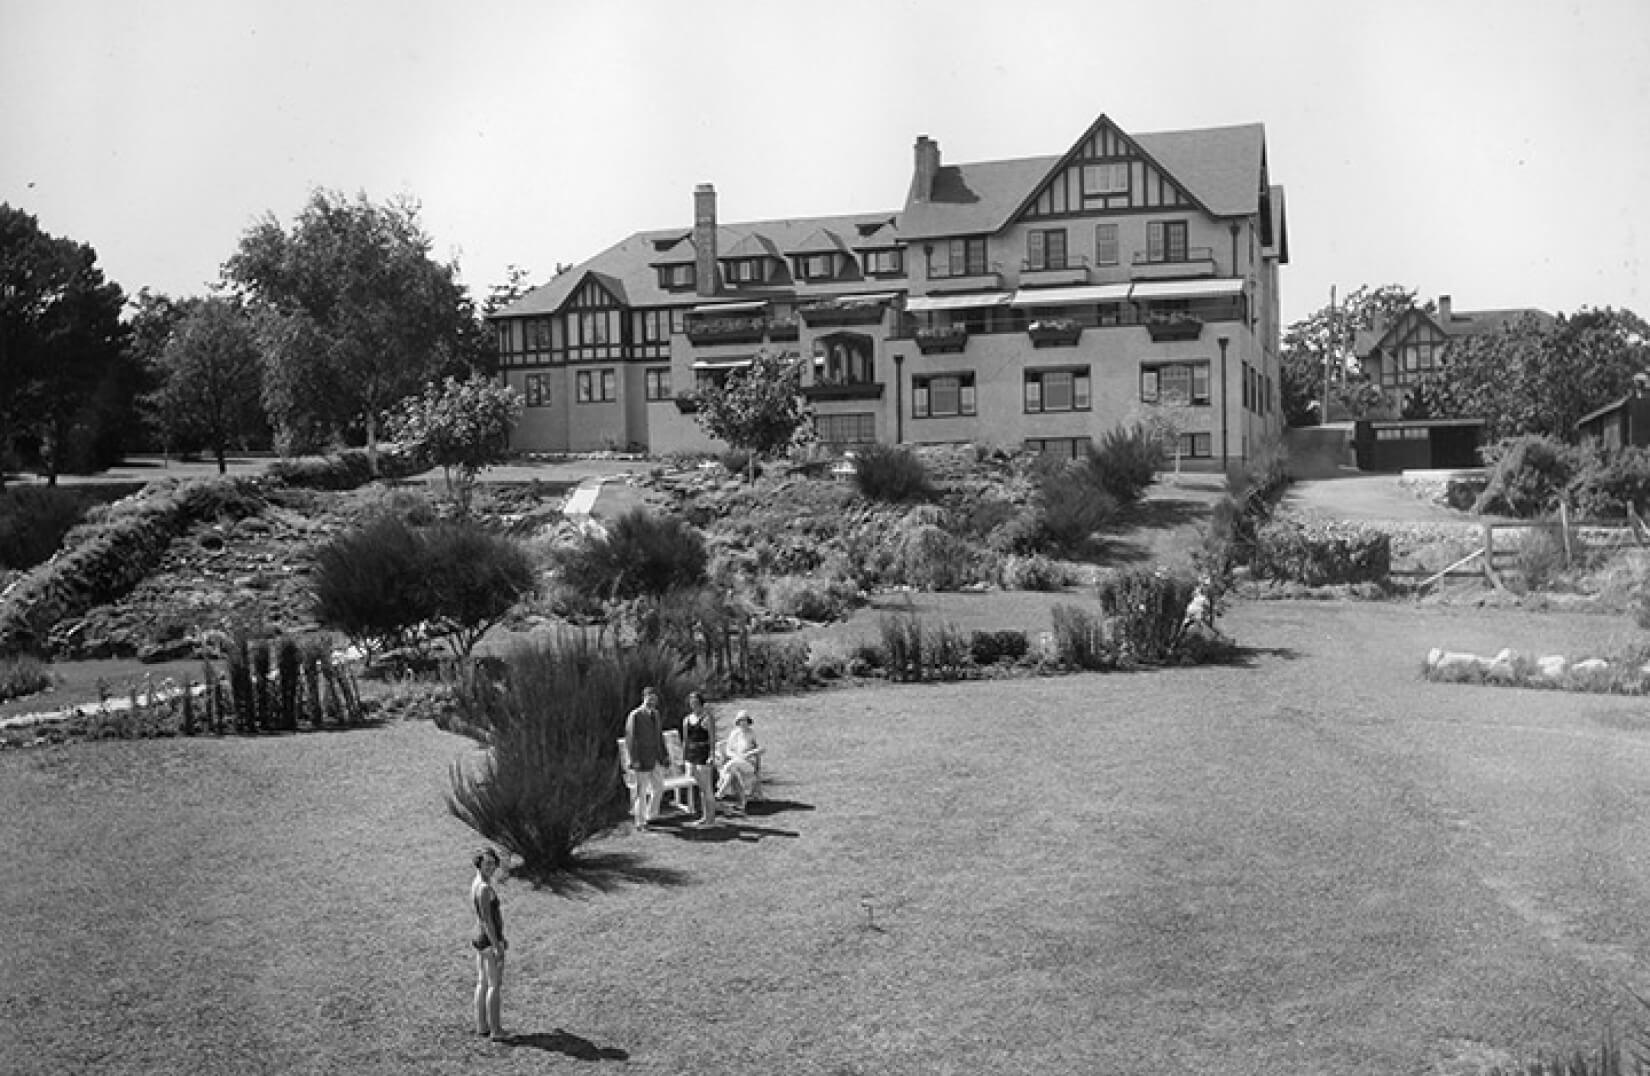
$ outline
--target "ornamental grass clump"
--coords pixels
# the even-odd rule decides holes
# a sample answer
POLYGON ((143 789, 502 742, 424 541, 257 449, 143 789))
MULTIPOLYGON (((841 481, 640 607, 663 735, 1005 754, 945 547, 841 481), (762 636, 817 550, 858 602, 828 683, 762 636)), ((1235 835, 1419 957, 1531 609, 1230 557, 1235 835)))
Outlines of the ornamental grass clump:
POLYGON ((1190 579, 1150 569, 1131 569, 1118 572, 1102 580, 1097 586, 1097 593, 1109 639, 1123 663, 1152 665, 1169 663, 1180 659, 1187 632, 1187 611, 1198 585, 1190 579))
POLYGON ((1114 663, 1114 652, 1107 639, 1103 621, 1098 617, 1074 605, 1058 604, 1051 609, 1053 641, 1056 661, 1067 668, 1087 670, 1109 669, 1114 663))
POLYGON ((1141 499, 1166 461, 1162 438, 1138 422, 1126 427, 1118 427, 1106 432, 1098 446, 1090 447, 1085 463, 1100 486, 1119 504, 1131 504, 1141 499))
POLYGON ((625 816, 625 795, 617 764, 617 740, 624 734, 625 715, 638 704, 644 686, 658 687, 664 714, 682 714, 687 693, 696 686, 681 674, 681 657, 661 645, 618 648, 599 645, 586 636, 570 635, 519 646, 503 655, 498 667, 467 662, 452 680, 453 714, 436 718, 440 727, 474 738, 485 750, 451 765, 447 804, 452 814, 483 837, 521 858, 523 874, 540 879, 571 866, 584 843, 613 829, 625 816))

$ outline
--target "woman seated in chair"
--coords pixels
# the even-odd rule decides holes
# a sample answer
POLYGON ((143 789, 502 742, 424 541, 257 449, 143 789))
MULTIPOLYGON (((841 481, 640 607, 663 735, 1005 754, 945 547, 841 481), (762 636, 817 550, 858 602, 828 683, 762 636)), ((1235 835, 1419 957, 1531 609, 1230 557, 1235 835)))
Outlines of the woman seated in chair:
POLYGON ((717 797, 734 799, 734 810, 740 812, 745 810, 748 799, 760 797, 760 756, 762 751, 752 732, 752 720, 748 711, 740 710, 736 717, 734 729, 725 744, 717 797))

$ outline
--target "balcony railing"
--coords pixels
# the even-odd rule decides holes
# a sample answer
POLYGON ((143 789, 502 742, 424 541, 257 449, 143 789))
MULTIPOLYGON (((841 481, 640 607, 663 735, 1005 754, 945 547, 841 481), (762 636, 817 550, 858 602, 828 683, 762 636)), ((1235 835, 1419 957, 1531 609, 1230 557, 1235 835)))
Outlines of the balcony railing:
POLYGON ((941 326, 923 326, 916 329, 913 334, 920 351, 924 354, 950 352, 960 352, 966 349, 968 334, 967 326, 960 324, 941 326))
POLYGON ((1169 315, 1146 320, 1145 324, 1151 339, 1155 342, 1195 340, 1200 336, 1204 324, 1200 319, 1187 315, 1169 315))
POLYGON ((869 400, 882 398, 886 386, 880 382, 822 382, 803 386, 802 393, 805 398, 811 401, 854 400, 869 400))
POLYGON ((1172 259, 1164 257, 1152 258, 1148 251, 1136 251, 1132 257, 1133 276, 1140 278, 1212 276, 1216 273, 1215 252, 1211 247, 1187 247, 1182 258, 1172 259))

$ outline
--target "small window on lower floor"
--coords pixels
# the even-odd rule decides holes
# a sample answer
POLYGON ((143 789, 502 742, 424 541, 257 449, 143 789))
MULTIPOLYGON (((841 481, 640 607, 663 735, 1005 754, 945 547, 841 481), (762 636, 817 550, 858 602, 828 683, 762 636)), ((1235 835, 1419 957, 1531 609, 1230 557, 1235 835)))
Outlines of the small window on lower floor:
POLYGON ((874 413, 820 414, 815 416, 815 427, 818 440, 828 445, 853 445, 874 443, 876 438, 874 413))
POLYGON ((645 398, 650 401, 663 401, 672 399, 671 386, 671 372, 669 368, 652 368, 644 371, 645 398))
POLYGON ((1178 455, 1184 459, 1203 459, 1212 457, 1212 435, 1208 433, 1184 433, 1178 437, 1178 455))
POLYGON ((915 418, 958 416, 971 416, 976 414, 975 378, 972 372, 966 373, 913 377, 912 413, 915 418))
POLYGON ((598 371, 585 370, 577 372, 575 383, 575 398, 578 403, 611 402, 616 399, 616 373, 612 370, 602 370, 598 371))
POLYGON ((1076 459, 1086 457, 1092 442, 1087 436, 1075 438, 1027 439, 1024 444, 1028 450, 1041 454, 1063 459, 1076 459))
POLYGON ((525 406, 530 407, 538 407, 549 406, 551 402, 550 381, 550 375, 542 373, 526 375, 524 385, 525 406))

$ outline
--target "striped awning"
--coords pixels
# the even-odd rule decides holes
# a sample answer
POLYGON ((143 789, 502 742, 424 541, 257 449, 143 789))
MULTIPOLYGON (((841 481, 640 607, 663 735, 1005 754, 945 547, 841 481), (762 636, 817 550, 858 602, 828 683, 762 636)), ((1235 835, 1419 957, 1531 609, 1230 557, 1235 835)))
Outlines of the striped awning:
POLYGON ((1136 300, 1218 297, 1237 295, 1243 293, 1244 281, 1240 278, 1213 278, 1209 279, 1139 282, 1134 284, 1129 299, 1136 300))
POLYGON ((913 297, 907 300, 906 311, 915 313, 991 307, 1007 304, 1013 296, 1004 292, 983 293, 922 296, 913 297))
POLYGON ((1087 304, 1105 302, 1119 302, 1129 298, 1131 285, 1125 283, 1020 289, 1013 294, 1012 304, 1019 307, 1087 304))

